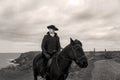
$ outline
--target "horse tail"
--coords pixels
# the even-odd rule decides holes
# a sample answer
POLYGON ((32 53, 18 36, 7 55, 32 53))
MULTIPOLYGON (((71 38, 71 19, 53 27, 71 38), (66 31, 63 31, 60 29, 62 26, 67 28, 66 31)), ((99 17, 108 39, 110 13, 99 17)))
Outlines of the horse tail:
POLYGON ((37 80, 38 73, 37 66, 37 56, 35 56, 33 60, 33 64, 32 62, 33 68, 32 67, 33 71, 34 80, 37 80))
POLYGON ((43 78, 44 72, 44 58, 42 54, 39 54, 35 56, 33 60, 33 75, 36 76, 42 76, 43 78))
POLYGON ((33 72, 34 80, 37 80, 37 76, 39 75, 39 68, 38 64, 40 63, 38 63, 39 59, 43 56, 40 54, 39 54, 35 56, 33 60, 33 65, 32 63, 33 67, 33 72))

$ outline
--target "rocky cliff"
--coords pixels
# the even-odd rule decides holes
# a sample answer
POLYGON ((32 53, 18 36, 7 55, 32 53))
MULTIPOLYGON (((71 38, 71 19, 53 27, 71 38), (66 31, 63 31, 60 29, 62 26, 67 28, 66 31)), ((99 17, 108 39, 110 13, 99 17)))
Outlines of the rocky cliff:
MULTIPOLYGON (((71 65, 70 73, 67 80, 120 80, 120 51, 114 51, 110 52, 99 52, 95 53, 91 52, 86 53, 88 59, 88 63, 89 63, 87 68, 82 69, 78 67, 74 62, 72 66, 71 65)), ((39 51, 32 51, 24 53, 23 54, 22 52, 20 56, 12 61, 11 62, 15 64, 17 64, 17 66, 13 66, 11 65, 7 67, 0 70, 0 80, 33 80, 33 74, 31 68, 32 70, 32 63, 33 59, 37 54, 41 54, 41 52, 39 51)))
POLYGON ((25 70, 33 68, 32 67, 32 63, 33 59, 37 54, 41 54, 41 51, 29 51, 31 52, 21 53, 21 55, 19 57, 11 61, 11 63, 17 64, 16 68, 20 70, 25 70))

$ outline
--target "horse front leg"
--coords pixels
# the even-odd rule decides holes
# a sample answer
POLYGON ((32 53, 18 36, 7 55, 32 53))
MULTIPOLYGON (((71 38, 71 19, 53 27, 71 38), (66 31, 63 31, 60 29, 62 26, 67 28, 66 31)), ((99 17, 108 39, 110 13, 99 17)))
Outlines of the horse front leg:
POLYGON ((47 74, 46 79, 47 80, 52 80, 54 79, 50 79, 50 78, 47 74))
POLYGON ((37 80, 37 76, 38 75, 34 74, 34 80, 37 80))
POLYGON ((59 80, 66 80, 66 78, 63 74, 62 76, 59 76, 61 77, 57 79, 59 80))

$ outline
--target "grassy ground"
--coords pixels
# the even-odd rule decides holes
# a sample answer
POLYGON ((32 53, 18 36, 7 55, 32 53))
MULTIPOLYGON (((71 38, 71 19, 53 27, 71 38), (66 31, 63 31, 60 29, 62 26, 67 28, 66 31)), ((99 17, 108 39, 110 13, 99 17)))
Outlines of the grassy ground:
POLYGON ((94 60, 90 60, 92 61, 89 61, 89 64, 87 68, 79 69, 80 70, 75 70, 75 71, 70 73, 68 79, 69 80, 91 80, 92 78, 92 74, 91 73, 94 68, 94 63, 93 65, 94 60))
MULTIPOLYGON (((120 57, 118 56, 120 56, 117 52, 117 54, 113 54, 114 53, 110 54, 94 55, 92 53, 92 56, 88 55, 89 63, 88 67, 84 69, 81 69, 77 67, 79 66, 74 66, 71 71, 67 79, 68 80, 120 80, 119 73, 117 69, 120 69, 119 66, 120 68, 119 64, 120 66, 119 62, 120 64, 120 57), (113 75, 117 76, 115 79, 113 75), (107 63, 106 61, 107 59, 107 63), (113 64, 115 65, 112 65, 113 64)), ((33 77, 32 70, 28 69, 29 70, 23 70, 15 69, 17 68, 13 66, 9 66, 0 70, 0 80, 33 80, 33 77)))
POLYGON ((9 70, 1 70, 0 73, 0 80, 33 80, 32 71, 23 71, 9 70))
POLYGON ((95 68, 93 69, 92 76, 93 76, 92 80, 120 80, 120 76, 119 78, 120 74, 120 64, 115 62, 114 60, 102 60, 95 62, 94 66, 95 64, 95 68))
MULTIPOLYGON (((9 68, 8 70, 7 68, 5 69, 0 70, 0 80, 33 80, 33 77, 32 70, 26 71, 28 70, 24 71, 17 70, 11 69, 9 68)), ((69 75, 67 80, 91 80, 92 76, 91 73, 94 67, 93 62, 94 61, 89 61, 89 66, 87 68, 83 69, 78 68, 78 67, 77 65, 75 69, 74 67, 74 71, 71 71, 69 75)))

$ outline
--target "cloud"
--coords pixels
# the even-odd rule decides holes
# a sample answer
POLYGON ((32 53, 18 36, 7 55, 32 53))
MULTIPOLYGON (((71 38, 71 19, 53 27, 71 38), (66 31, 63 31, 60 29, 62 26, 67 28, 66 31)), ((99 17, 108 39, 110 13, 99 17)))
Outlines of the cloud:
MULTIPOLYGON (((60 30, 58 33, 61 39, 61 44, 64 46, 68 44, 69 42, 69 38, 72 37, 76 40, 76 38, 82 41, 85 45, 85 49, 89 50, 91 46, 95 47, 92 44, 96 45, 97 48, 102 49, 106 47, 111 48, 109 49, 117 48, 118 46, 116 47, 116 43, 120 43, 119 40, 120 40, 119 36, 120 32, 119 33, 120 27, 119 29, 120 23, 120 13, 119 9, 120 5, 119 6, 120 2, 119 0, 106 0, 108 1, 102 0, 98 0, 94 1, 90 0, 75 0, 77 1, 71 0, 62 0, 58 1, 54 0, 52 2, 48 0, 17 0, 13 1, 7 0, 1 0, 0 3, 0 40, 3 41, 4 45, 6 45, 5 41, 11 42, 10 44, 18 45, 22 44, 22 46, 26 46, 25 42, 26 43, 31 43, 35 45, 37 45, 33 47, 38 49, 38 44, 40 44, 45 33, 46 35, 47 30, 46 26, 51 24, 55 24, 59 29, 60 30), (98 43, 103 43, 107 45, 105 46, 100 44, 98 43), (112 43, 113 47, 108 45, 112 43), (14 42, 18 43, 20 44, 14 44, 14 42)), ((31 46, 28 46, 33 48, 32 44, 31 46)), ((19 47, 20 46, 16 47, 19 48, 19 47)))

